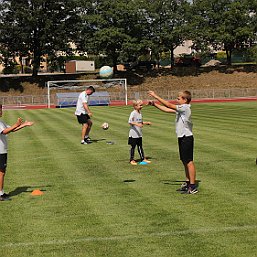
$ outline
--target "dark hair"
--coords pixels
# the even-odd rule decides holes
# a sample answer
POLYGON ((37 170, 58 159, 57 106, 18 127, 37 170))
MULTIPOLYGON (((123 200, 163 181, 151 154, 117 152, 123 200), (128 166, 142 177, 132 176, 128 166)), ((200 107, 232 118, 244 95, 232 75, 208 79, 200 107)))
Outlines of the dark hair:
POLYGON ((95 88, 92 86, 90 86, 86 89, 89 90, 90 90, 94 93, 95 92, 95 88))

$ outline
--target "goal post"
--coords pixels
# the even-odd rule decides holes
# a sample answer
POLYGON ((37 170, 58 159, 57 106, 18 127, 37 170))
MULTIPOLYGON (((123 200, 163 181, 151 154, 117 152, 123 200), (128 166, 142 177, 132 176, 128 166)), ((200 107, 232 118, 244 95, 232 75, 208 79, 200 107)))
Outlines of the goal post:
MULTIPOLYGON (((127 80, 128 79, 122 78, 117 78, 113 79, 99 79, 77 80, 65 80, 47 81, 47 108, 51 108, 52 105, 56 105, 58 92, 60 96, 62 91, 66 93, 66 98, 74 98, 74 92, 81 92, 87 88, 87 87, 92 86, 96 88, 96 92, 98 91, 103 92, 102 95, 106 97, 106 93, 105 95, 104 92, 108 92, 111 101, 115 99, 124 102, 126 106, 128 103, 127 80), (73 97, 72 93, 73 91, 73 97)), ((95 96, 92 94, 91 98, 95 96)), ((97 95, 97 93, 94 94, 97 95)), ((77 95, 76 98, 77 100, 77 95)))

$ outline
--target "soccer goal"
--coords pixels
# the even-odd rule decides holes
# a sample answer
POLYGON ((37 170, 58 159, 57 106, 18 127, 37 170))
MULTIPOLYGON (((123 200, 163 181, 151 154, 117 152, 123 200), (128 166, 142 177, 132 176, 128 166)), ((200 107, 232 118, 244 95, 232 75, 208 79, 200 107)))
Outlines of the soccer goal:
POLYGON ((47 83, 47 105, 49 109, 51 106, 60 107, 58 108, 67 107, 71 107, 75 106, 79 94, 89 86, 93 86, 97 91, 91 95, 89 105, 108 105, 112 102, 118 101, 122 103, 128 104, 127 83, 127 79, 123 78, 116 78, 114 79, 105 79, 83 80, 71 80, 49 81, 47 83))

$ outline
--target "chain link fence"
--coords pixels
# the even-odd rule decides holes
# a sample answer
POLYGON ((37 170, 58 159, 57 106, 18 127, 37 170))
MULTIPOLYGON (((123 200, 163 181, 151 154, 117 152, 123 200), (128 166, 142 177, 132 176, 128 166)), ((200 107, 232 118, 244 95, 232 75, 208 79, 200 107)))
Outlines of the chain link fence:
MULTIPOLYGON (((257 98, 257 88, 232 88, 230 89, 196 89, 190 90, 192 95, 192 99, 219 99, 248 98, 257 98)), ((25 95, 23 96, 0 96, 0 104, 8 106, 9 105, 19 106, 28 105, 47 105, 47 95, 25 95)), ((148 94, 147 96, 147 91, 141 91, 130 89, 128 89, 128 100, 140 99, 145 100, 149 99, 148 94)), ((176 99, 178 91, 167 90, 163 89, 164 90, 158 90, 158 95, 165 99, 169 100, 176 99)), ((110 101, 119 101, 124 100, 124 95, 119 92, 110 92, 110 101)), ((56 96, 54 93, 51 97, 51 102, 56 103, 56 96)))
MULTIPOLYGON (((194 89, 190 90, 190 91, 192 95, 192 99, 222 99, 245 98, 256 98, 257 96, 257 88, 232 88, 230 89, 194 89)), ((165 89, 156 91, 158 95, 167 100, 169 100, 176 99, 178 94, 178 90, 166 90, 165 89)), ((149 99, 149 96, 147 95, 147 91, 136 91, 128 90, 128 100, 140 99, 145 100, 149 99)), ((117 96, 111 96, 111 101, 113 98, 117 98, 117 96)))

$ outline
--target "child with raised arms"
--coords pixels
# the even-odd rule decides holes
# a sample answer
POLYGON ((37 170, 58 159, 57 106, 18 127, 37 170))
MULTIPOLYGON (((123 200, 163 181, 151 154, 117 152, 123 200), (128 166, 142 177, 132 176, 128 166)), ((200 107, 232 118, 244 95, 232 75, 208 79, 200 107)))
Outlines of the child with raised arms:
POLYGON ((160 110, 169 113, 173 113, 177 115, 175 120, 176 124, 176 132, 178 140, 179 151, 180 159, 183 163, 186 177, 186 181, 181 186, 180 192, 181 191, 188 194, 194 194, 199 192, 196 185, 196 171, 193 159, 194 143, 194 138, 192 130, 193 125, 191 119, 191 104, 190 106, 191 98, 191 93, 188 91, 179 92, 177 99, 177 104, 170 103, 170 102, 163 99, 159 96, 153 91, 149 91, 148 95, 154 98, 159 101, 162 105, 159 104, 152 101, 149 102, 150 105, 154 106, 160 110))

